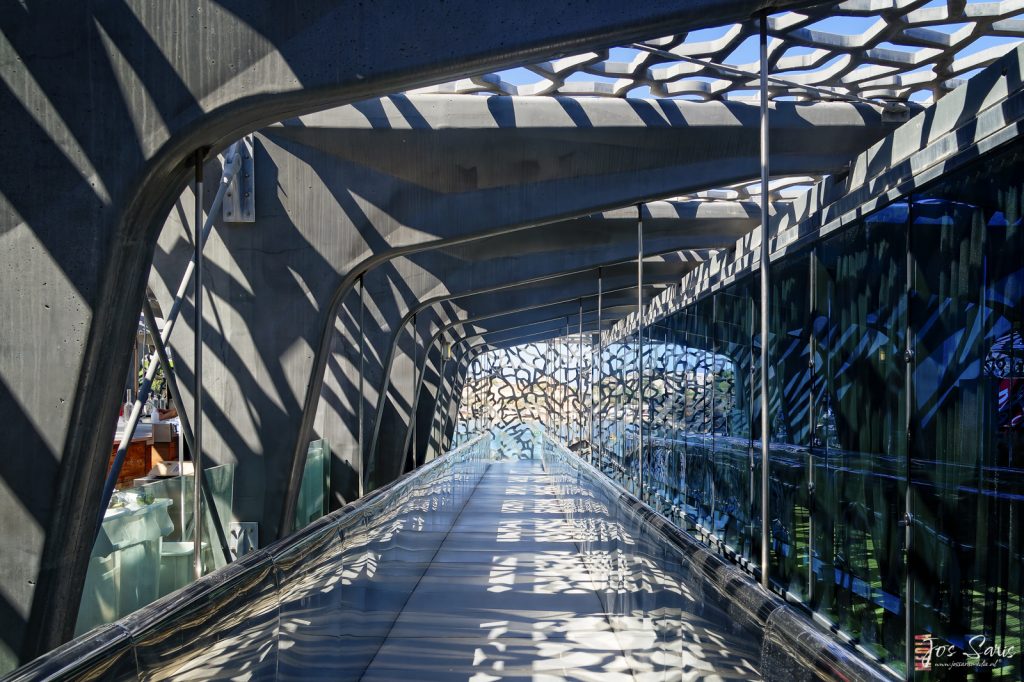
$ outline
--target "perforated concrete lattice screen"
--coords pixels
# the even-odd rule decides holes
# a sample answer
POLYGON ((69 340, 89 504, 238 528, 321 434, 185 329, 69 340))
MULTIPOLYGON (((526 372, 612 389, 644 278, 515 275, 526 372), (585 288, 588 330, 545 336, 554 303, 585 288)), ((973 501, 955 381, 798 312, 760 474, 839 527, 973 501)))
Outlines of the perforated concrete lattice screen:
MULTIPOLYGON (((998 2, 939 2, 923 0, 850 0, 846 2, 822 3, 800 12, 785 12, 768 17, 768 61, 771 74, 794 85, 770 84, 771 98, 821 99, 859 97, 885 102, 932 101, 953 89, 979 69, 993 62, 1024 36, 1024 21, 1017 18, 1024 10, 1024 4, 1018 0, 998 2), (799 86, 814 86, 826 92, 813 92, 799 86)), ((757 21, 751 21, 650 40, 642 45, 670 54, 656 54, 631 46, 572 55, 506 72, 490 73, 424 89, 417 92, 474 93, 521 96, 552 95, 675 98, 710 100, 757 98, 757 21), (728 72, 714 65, 727 65, 747 74, 728 72)))
POLYGON ((704 350, 698 342, 692 348, 664 338, 667 332, 658 325, 645 333, 641 359, 635 334, 600 348, 600 364, 593 363, 599 350, 587 334, 581 348, 578 337, 565 337, 546 343, 533 343, 483 353, 471 364, 461 396, 457 438, 461 444, 482 432, 513 434, 519 446, 528 450, 541 430, 586 453, 596 446, 603 452, 593 460, 601 466, 613 468, 612 474, 623 474, 635 466, 639 439, 637 414, 642 409, 648 460, 654 481, 672 477, 666 432, 681 428, 693 434, 713 433, 747 418, 745 407, 750 387, 737 386, 737 370, 744 376, 749 372, 749 353, 704 350), (643 386, 638 381, 642 365, 643 386))
POLYGON ((457 442, 463 442, 483 431, 523 425, 529 429, 544 430, 567 442, 579 441, 587 428, 585 413, 589 410, 589 399, 586 395, 590 381, 591 347, 589 336, 585 339, 581 357, 579 336, 489 351, 481 354, 470 365, 461 398, 456 433, 457 442))

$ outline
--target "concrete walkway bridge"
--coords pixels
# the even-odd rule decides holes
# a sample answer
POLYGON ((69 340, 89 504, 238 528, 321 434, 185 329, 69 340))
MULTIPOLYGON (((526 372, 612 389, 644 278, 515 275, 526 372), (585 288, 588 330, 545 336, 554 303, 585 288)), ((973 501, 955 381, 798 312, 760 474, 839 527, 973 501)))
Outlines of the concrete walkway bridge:
POLYGON ((0 5, 0 569, 0 674, 16 679, 775 679, 1019 679, 1024 671, 1024 464, 1024 4, 1019 0, 471 0, 419 1, 82 0, 55 8, 17 0, 0 5))

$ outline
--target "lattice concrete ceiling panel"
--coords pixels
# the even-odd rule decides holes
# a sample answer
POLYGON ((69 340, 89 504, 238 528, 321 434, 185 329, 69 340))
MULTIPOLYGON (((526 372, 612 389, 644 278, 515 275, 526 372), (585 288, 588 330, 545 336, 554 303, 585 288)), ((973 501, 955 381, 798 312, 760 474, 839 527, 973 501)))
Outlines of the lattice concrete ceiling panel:
MULTIPOLYGON (((932 101, 961 84, 966 77, 1003 55, 1024 36, 1024 0, 981 2, 918 0, 849 0, 822 4, 802 12, 786 12, 769 17, 769 62, 772 74, 798 85, 773 84, 769 89, 771 98, 819 99, 859 97, 883 102, 932 101), (822 88, 825 93, 802 90, 800 85, 822 88)), ((510 72, 488 74, 420 90, 432 92, 534 96, 677 97, 702 100, 739 100, 756 98, 757 80, 748 75, 725 72, 709 64, 725 64, 750 74, 757 74, 756 21, 707 29, 648 41, 645 45, 671 53, 684 62, 629 46, 598 52, 590 52, 516 69, 517 83, 510 82, 510 72)))

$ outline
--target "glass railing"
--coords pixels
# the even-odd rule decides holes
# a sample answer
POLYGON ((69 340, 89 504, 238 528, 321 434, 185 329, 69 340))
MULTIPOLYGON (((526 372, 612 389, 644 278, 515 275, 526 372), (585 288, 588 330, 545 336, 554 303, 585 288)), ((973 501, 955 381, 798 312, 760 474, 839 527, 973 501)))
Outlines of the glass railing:
POLYGON ((698 603, 703 627, 725 613, 731 633, 752 644, 760 659, 759 674, 765 679, 813 679, 816 671, 821 679, 892 680, 890 674, 816 625, 809 617, 776 595, 760 588, 747 574, 677 526, 673 520, 639 500, 627 487, 637 487, 631 477, 599 455, 597 460, 612 477, 588 463, 549 437, 543 449, 544 464, 565 499, 579 497, 582 490, 589 503, 579 510, 579 522, 572 518, 576 511, 572 504, 561 505, 581 530, 574 538, 587 557, 590 579, 597 587, 611 627, 628 631, 640 622, 654 624, 659 633, 685 633, 693 629, 692 613, 669 607, 678 590, 698 603), (650 575, 634 576, 618 562, 598 557, 643 556, 634 570, 652 570, 650 575), (597 507, 608 512, 595 528, 585 509, 597 507), (643 583, 643 590, 630 586, 643 583))
POLYGON ((292 530, 298 530, 327 514, 330 492, 330 475, 331 453, 329 444, 326 440, 320 439, 310 443, 307 453, 305 468, 296 505, 296 512, 292 530))
MULTIPOLYGON (((90 556, 75 632, 80 635, 98 626, 113 622, 146 606, 163 596, 182 588, 194 579, 194 480, 192 476, 160 479, 142 486, 115 491, 90 556)), ((233 499, 234 465, 228 464, 204 470, 205 502, 203 514, 202 570, 204 574, 223 567, 230 561, 225 530, 230 519, 233 499)))

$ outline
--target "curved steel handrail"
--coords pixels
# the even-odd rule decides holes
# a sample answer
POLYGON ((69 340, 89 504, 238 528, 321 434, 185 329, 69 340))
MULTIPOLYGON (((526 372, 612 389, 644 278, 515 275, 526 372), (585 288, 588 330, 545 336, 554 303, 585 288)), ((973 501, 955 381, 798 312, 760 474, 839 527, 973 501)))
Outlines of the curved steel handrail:
MULTIPOLYGON (((587 478, 588 484, 603 489, 617 508, 634 517, 641 526, 675 549, 710 586, 720 599, 735 605, 731 612, 747 629, 763 633, 761 674, 767 679, 794 679, 805 671, 812 671, 821 679, 867 680, 889 682, 894 678, 878 665, 857 655, 857 651, 822 629, 799 608, 763 588, 748 574, 719 555, 587 462, 571 453, 560 443, 546 436, 547 441, 558 456, 560 464, 587 478)), ((548 449, 544 448, 546 467, 550 467, 546 457, 548 449)))

